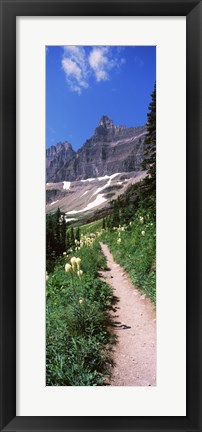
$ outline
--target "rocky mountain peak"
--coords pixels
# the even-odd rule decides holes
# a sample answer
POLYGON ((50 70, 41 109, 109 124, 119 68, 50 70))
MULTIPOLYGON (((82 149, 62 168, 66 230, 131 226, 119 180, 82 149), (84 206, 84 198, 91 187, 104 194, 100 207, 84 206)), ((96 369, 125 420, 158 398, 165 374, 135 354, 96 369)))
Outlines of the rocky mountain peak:
POLYGON ((113 120, 109 119, 110 118, 106 115, 103 115, 100 120, 99 125, 98 123, 98 127, 101 126, 107 129, 111 129, 114 125, 113 120))
POLYGON ((53 177, 57 172, 64 164, 65 163, 69 163, 74 156, 75 154, 74 150, 72 149, 72 145, 67 141, 63 142, 60 142, 55 145, 50 147, 46 149, 46 166, 47 178, 49 179, 53 177))
POLYGON ((60 142, 56 144, 56 151, 59 152, 62 148, 66 150, 72 150, 72 145, 67 141, 63 141, 65 142, 60 142))
POLYGON ((88 139, 80 149, 75 153, 71 145, 67 140, 63 143, 59 143, 46 150, 46 172, 47 182, 75 181, 83 179, 101 177, 107 175, 109 176, 115 173, 137 171, 141 171, 141 163, 143 158, 144 148, 144 141, 146 133, 146 126, 135 127, 115 126, 113 121, 108 116, 103 115, 100 120, 92 137, 88 139))
POLYGON ((113 133, 115 128, 114 125, 113 120, 109 119, 109 117, 105 115, 103 115, 100 120, 98 125, 95 130, 94 135, 92 138, 96 141, 102 136, 106 136, 109 134, 113 133))
POLYGON ((72 147, 71 143, 67 142, 69 141, 64 141, 63 143, 66 148, 72 149, 72 147))
POLYGON ((64 153, 68 152, 72 153, 72 152, 74 153, 72 146, 68 141, 63 141, 65 142, 58 142, 57 144, 50 147, 46 150, 46 155, 47 157, 61 153, 61 150, 64 153))

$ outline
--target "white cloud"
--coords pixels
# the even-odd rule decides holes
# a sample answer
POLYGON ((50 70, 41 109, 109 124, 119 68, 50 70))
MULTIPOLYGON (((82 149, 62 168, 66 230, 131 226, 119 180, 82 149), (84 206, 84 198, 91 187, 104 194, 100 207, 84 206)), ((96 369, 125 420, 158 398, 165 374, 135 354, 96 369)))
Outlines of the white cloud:
POLYGON ((112 62, 109 57, 108 59, 109 49, 106 47, 99 47, 97 48, 93 48, 89 56, 89 63, 95 75, 97 81, 105 81, 109 79, 109 76, 108 71, 113 67, 112 62))
POLYGON ((62 62, 63 68, 67 75, 70 76, 72 75, 75 76, 75 79, 80 80, 81 78, 81 70, 77 65, 77 64, 70 59, 66 58, 62 60, 62 62))
POLYGON ((122 56, 120 59, 120 54, 116 47, 94 47, 90 48, 90 51, 79 46, 64 46, 64 53, 62 61, 62 67, 65 73, 67 82, 69 87, 71 91, 81 94, 83 89, 89 88, 89 82, 90 78, 94 77, 97 82, 106 81, 110 79, 110 71, 114 68, 120 68, 123 63, 125 63, 125 59, 122 56))
POLYGON ((85 51, 83 47, 71 46, 64 46, 64 55, 62 61, 62 67, 65 73, 67 82, 71 90, 80 94, 81 94, 82 89, 87 88, 88 84, 87 80, 88 72, 86 65, 86 58, 85 51))

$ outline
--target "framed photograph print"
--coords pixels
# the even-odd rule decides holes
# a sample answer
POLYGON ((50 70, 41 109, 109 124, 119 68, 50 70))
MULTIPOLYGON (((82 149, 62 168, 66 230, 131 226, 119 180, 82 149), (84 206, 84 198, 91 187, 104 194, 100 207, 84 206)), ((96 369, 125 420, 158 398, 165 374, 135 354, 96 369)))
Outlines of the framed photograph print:
POLYGON ((170 431, 201 431, 201 190, 201 46, 202 6, 200 1, 74 1, 17 1, 0 0, 1 16, 1 296, 1 431, 170 431))

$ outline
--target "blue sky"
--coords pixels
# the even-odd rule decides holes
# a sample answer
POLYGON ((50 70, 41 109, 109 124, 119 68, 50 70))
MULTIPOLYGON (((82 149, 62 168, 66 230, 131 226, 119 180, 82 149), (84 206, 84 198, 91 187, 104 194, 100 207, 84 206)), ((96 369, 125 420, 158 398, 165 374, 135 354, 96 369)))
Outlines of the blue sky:
POLYGON ((147 120, 148 107, 156 78, 156 48, 152 46, 117 47, 103 46, 89 46, 85 47, 79 46, 47 46, 46 51, 46 148, 66 140, 70 142, 74 150, 80 148, 87 139, 91 137, 102 115, 106 115, 113 120, 115 125, 138 126, 144 125, 147 120))

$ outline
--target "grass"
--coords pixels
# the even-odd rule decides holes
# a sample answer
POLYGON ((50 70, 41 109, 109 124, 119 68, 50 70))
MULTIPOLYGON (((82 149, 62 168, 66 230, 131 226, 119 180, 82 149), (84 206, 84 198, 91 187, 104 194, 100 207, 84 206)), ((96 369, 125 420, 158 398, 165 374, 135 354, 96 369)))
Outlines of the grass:
POLYGON ((106 268, 106 263, 104 257, 101 252, 98 241, 88 238, 88 244, 83 241, 83 247, 73 255, 81 258, 81 267, 83 274, 80 279, 77 274, 78 269, 69 273, 65 272, 65 264, 70 262, 71 256, 61 258, 53 273, 48 276, 47 286, 46 319, 46 338, 47 342, 46 347, 47 351, 46 360, 46 382, 48 386, 96 386, 105 385, 106 381, 110 375, 110 366, 112 362, 110 354, 112 344, 115 340, 111 333, 110 327, 111 323, 109 311, 113 308, 114 299, 112 289, 98 277, 98 270, 106 268))
POLYGON ((102 227, 102 220, 99 220, 95 221, 85 225, 83 225, 80 227, 81 233, 86 234, 95 233, 96 231, 100 231, 102 227))
POLYGON ((103 242, 108 244, 115 260, 124 267, 127 272, 129 273, 134 285, 143 290, 154 303, 156 302, 156 229, 155 222, 148 213, 142 210, 138 210, 133 221, 128 225, 119 229, 105 231, 101 238, 103 242))
POLYGON ((46 328, 47 349, 46 362, 47 366, 46 382, 48 386, 102 386, 109 382, 111 365, 113 365, 111 354, 112 345, 115 341, 111 328, 110 309, 112 311, 116 300, 113 295, 112 288, 99 278, 99 270, 107 269, 105 259, 101 251, 99 240, 108 244, 115 260, 123 266, 130 275, 134 285, 144 291, 155 304, 156 298, 156 231, 155 222, 146 210, 138 210, 134 218, 129 224, 104 230, 102 228, 102 220, 91 223, 80 228, 81 236, 80 243, 76 245, 75 250, 67 256, 59 258, 53 272, 48 275, 47 287, 46 318, 46 328), (70 262, 72 256, 79 257, 81 261, 81 267, 83 274, 81 278, 77 275, 78 267, 69 273, 65 271, 65 265, 70 262), (97 233, 97 238, 94 238, 93 233, 97 233))

